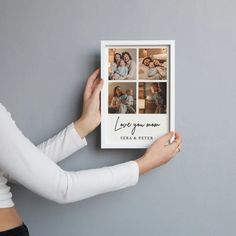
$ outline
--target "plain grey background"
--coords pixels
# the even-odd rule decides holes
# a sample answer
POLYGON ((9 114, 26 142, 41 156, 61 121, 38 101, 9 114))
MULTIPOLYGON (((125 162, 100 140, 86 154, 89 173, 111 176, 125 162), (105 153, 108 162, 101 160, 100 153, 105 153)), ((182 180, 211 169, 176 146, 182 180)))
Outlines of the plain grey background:
MULTIPOLYGON (((48 138, 74 120, 81 113, 81 98, 87 77, 100 63, 100 40, 111 40, 126 39, 133 40, 176 39, 176 128, 183 134, 184 148, 178 156, 168 164, 142 177, 136 186, 122 191, 105 194, 73 204, 61 205, 46 200, 19 186, 12 186, 15 203, 30 231, 32 236, 53 235, 61 236, 68 235, 80 235, 84 236, 97 235, 136 235, 187 236, 236 235, 235 215, 236 211, 235 201, 236 197, 235 120, 236 116, 235 109, 235 60, 236 56, 235 1, 175 0, 118 1, 110 0, 97 1, 55 0, 0 0, 0 100, 8 109, 25 135, 36 144, 48 138)), ((144 150, 101 150, 98 145, 100 133, 98 129, 87 137, 88 146, 60 164, 65 170, 75 170, 99 167, 116 164, 134 159, 142 155, 144 150)))

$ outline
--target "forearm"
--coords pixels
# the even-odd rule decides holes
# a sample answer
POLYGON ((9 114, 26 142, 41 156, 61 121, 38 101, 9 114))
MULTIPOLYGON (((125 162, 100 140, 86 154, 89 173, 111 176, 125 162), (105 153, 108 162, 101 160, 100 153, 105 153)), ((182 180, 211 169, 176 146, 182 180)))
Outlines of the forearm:
POLYGON ((75 152, 87 145, 87 141, 86 141, 85 137, 87 134, 80 132, 82 130, 77 130, 73 122, 57 134, 51 138, 44 142, 38 145, 37 148, 42 152, 49 158, 55 162, 57 163, 58 162, 73 154, 75 152))
POLYGON ((134 161, 130 161, 128 162, 112 166, 95 169, 86 170, 70 172, 65 172, 66 176, 64 186, 66 186, 67 191, 65 192, 64 197, 60 199, 61 203, 68 203, 77 201, 81 200, 100 194, 104 193, 119 190, 131 186, 135 185, 138 181, 139 177, 139 169, 137 163, 134 161))
POLYGON ((2 156, 7 156, 14 160, 14 162, 2 162, 1 165, 6 173, 9 173, 16 181, 35 193, 43 197, 58 203, 68 203, 78 201, 100 194, 125 188, 136 184, 138 180, 139 172, 138 166, 136 162, 132 161, 114 166, 88 170, 76 171, 64 171, 57 165, 36 148, 33 144, 26 140, 22 140, 19 144, 14 143, 10 150, 1 151, 2 156))

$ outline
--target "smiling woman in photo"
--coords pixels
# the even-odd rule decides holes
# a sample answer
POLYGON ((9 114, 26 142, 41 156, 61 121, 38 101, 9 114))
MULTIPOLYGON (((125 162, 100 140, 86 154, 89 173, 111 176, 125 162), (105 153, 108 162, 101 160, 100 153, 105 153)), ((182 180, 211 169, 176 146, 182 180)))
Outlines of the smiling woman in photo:
POLYGON ((111 56, 110 60, 109 75, 109 80, 135 80, 136 78, 136 64, 135 59, 132 59, 133 57, 135 58, 136 56, 136 51, 133 49, 112 49, 109 51, 109 55, 111 56))
POLYGON ((162 47, 164 48, 148 49, 139 49, 139 80, 167 80, 167 69, 168 64, 167 63, 169 55, 168 52, 167 48, 162 47))
POLYGON ((135 113, 136 111, 136 97, 135 99, 136 92, 136 88, 135 83, 131 82, 119 82, 119 86, 118 83, 114 82, 110 83, 109 87, 108 104, 108 113, 125 114, 131 113, 135 113), (114 88, 112 87, 115 86, 114 88))
POLYGON ((127 74, 126 79, 135 79, 136 73, 136 64, 132 58, 129 52, 123 52, 122 54, 122 58, 123 58, 128 69, 128 76, 127 74))
POLYGON ((120 101, 120 97, 124 94, 123 93, 120 86, 116 86, 115 88, 114 86, 113 92, 112 99, 109 106, 109 113, 118 113, 120 105, 121 99, 120 101))
POLYGON ((115 53, 113 62, 111 64, 111 70, 110 74, 109 79, 114 79, 112 77, 113 75, 116 71, 121 59, 121 54, 119 53, 115 53))

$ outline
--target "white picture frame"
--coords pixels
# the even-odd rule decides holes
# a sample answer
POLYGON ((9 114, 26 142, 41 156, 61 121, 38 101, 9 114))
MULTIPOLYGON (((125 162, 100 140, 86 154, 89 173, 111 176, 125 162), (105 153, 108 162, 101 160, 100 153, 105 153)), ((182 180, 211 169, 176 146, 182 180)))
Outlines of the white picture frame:
POLYGON ((113 40, 111 41, 101 40, 101 76, 104 80, 104 84, 101 93, 101 149, 119 149, 146 148, 157 138, 167 132, 175 130, 175 40, 113 40))

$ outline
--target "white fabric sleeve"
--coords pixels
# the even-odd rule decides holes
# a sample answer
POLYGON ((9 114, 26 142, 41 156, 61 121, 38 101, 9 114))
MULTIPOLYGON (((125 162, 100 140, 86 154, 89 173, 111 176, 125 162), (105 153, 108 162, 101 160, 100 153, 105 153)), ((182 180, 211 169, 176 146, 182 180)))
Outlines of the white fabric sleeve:
POLYGON ((10 114, 0 106, 0 167, 3 171, 13 177, 16 181, 35 193, 50 200, 60 203, 66 203, 78 201, 90 197, 107 192, 113 191, 135 185, 138 181, 139 177, 139 169, 136 161, 131 161, 109 167, 79 171, 65 171, 59 167, 56 163, 51 160, 26 138, 16 125, 10 114))
MULTIPOLYGON (((81 138, 75 128, 74 123, 72 123, 51 138, 38 145, 37 146, 38 149, 45 154, 45 155, 56 163, 57 163, 71 155, 78 150, 87 145, 87 143, 86 138, 81 138)), ((11 175, 7 174, 5 174, 5 175, 10 183, 18 184, 18 183, 11 175)))
POLYGON ((87 143, 86 138, 81 138, 74 126, 73 122, 70 124, 56 135, 44 142, 38 145, 37 146, 38 149, 55 162, 57 163, 69 156, 83 147, 87 145, 87 143))

